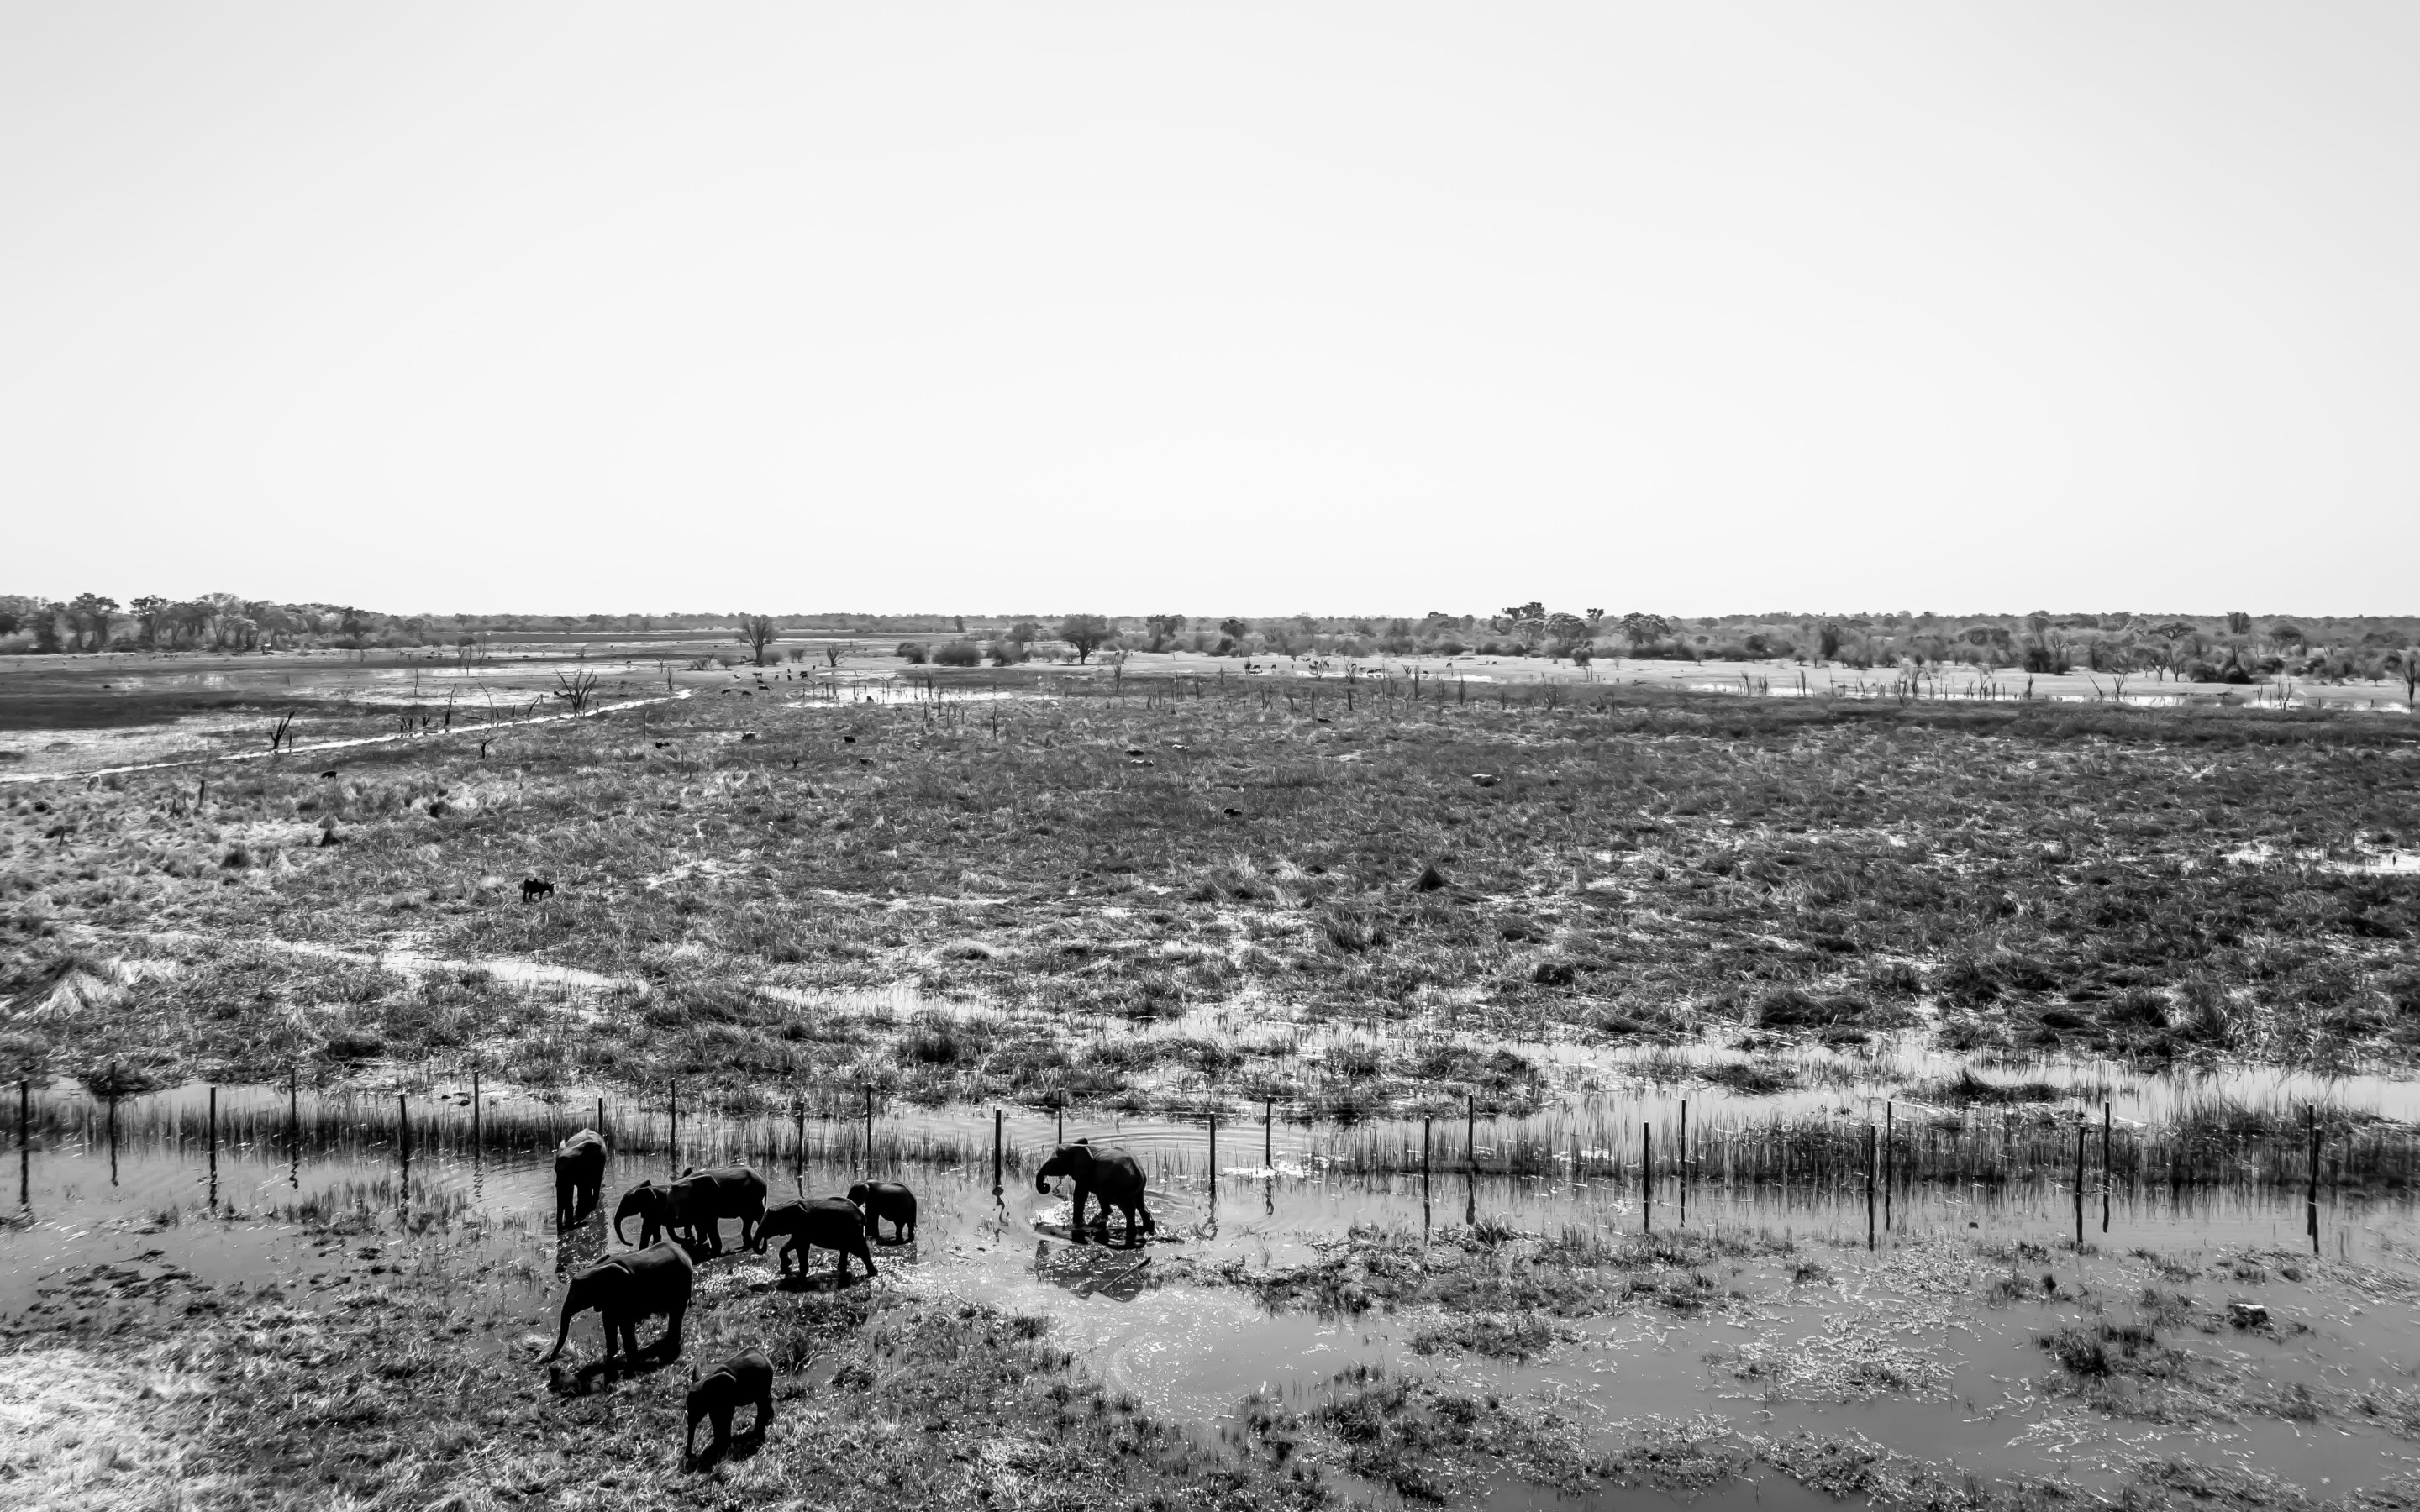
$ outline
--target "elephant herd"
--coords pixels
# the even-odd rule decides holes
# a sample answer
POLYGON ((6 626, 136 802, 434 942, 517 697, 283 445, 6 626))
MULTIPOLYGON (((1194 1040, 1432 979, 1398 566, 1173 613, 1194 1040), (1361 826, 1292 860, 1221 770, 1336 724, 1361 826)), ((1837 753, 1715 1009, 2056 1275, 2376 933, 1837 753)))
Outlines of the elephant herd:
MULTIPOLYGON (((612 1219, 614 1237, 627 1245, 626 1223, 635 1215, 641 1222, 638 1247, 613 1255, 571 1276, 563 1302, 557 1340, 540 1364, 561 1356, 573 1320, 586 1311, 597 1311, 604 1329, 604 1364, 614 1362, 617 1340, 627 1364, 638 1363, 637 1323, 659 1316, 668 1323, 659 1350, 664 1361, 677 1360, 698 1257, 723 1256, 723 1223, 740 1223, 739 1251, 761 1254, 773 1239, 785 1240, 776 1260, 784 1278, 795 1257, 803 1278, 812 1249, 834 1250, 840 1276, 847 1277, 851 1255, 863 1262, 868 1278, 876 1274, 870 1243, 887 1220, 897 1242, 915 1239, 918 1202, 908 1186, 886 1182, 857 1182, 845 1196, 767 1203, 768 1186, 759 1173, 745 1165, 687 1170, 667 1182, 645 1179, 624 1192, 612 1219)), ((1146 1176, 1132 1155, 1079 1140, 1058 1148, 1037 1175, 1036 1189, 1047 1194, 1051 1177, 1064 1176, 1073 1183, 1073 1227, 1081 1230, 1089 1198, 1100 1197, 1099 1226, 1106 1229, 1111 1206, 1123 1211, 1127 1243, 1156 1227, 1142 1199, 1146 1176)), ((717 1447, 726 1443, 737 1407, 756 1402, 758 1434, 771 1422, 772 1366, 763 1351, 748 1349, 692 1383, 689 1395, 689 1435, 683 1455, 690 1458, 699 1420, 711 1420, 717 1447)), ((599 1207, 608 1149, 601 1134, 584 1128, 561 1143, 555 1154, 557 1225, 566 1229, 583 1221, 599 1207)))

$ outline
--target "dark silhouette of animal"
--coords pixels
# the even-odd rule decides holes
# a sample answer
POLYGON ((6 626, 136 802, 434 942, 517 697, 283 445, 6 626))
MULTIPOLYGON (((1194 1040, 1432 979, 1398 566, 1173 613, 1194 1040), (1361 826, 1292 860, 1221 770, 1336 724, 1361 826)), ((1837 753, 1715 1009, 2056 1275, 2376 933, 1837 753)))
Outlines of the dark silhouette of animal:
POLYGON ((910 1189, 902 1184, 888 1182, 852 1184, 846 1198, 863 1211, 865 1230, 868 1236, 879 1241, 879 1221, 889 1219, 893 1225, 895 1241, 904 1242, 914 1238, 917 1217, 917 1199, 910 1189))
POLYGON ((556 889, 552 883, 535 878, 527 878, 520 885, 520 893, 525 903, 539 898, 551 896, 556 889))
POLYGON ((603 1137, 595 1131, 583 1128, 561 1142, 554 1156, 558 1229, 569 1227, 584 1220, 597 1207, 609 1152, 603 1137))
POLYGON ((637 1361, 636 1322, 646 1316, 664 1316, 669 1323, 659 1349, 666 1361, 679 1358, 683 1321, 694 1284, 694 1263, 681 1244, 670 1243, 619 1254, 574 1274, 566 1288, 557 1341, 542 1363, 552 1361, 562 1353, 571 1321, 582 1311, 597 1310, 605 1331, 605 1362, 613 1360, 617 1331, 628 1362, 637 1361))
POLYGON ((339 775, 336 770, 332 769, 320 773, 319 776, 322 779, 334 779, 339 775))
POLYGON ((764 1215, 767 1188, 762 1177, 747 1166, 690 1170, 666 1184, 646 1180, 624 1193, 613 1220, 617 1239, 623 1238, 622 1226, 627 1216, 636 1211, 643 1219, 642 1244, 651 1243, 659 1229, 683 1236, 719 1257, 723 1251, 720 1224, 732 1217, 742 1222, 741 1248, 752 1247, 757 1225, 764 1215))
POLYGON ((728 1444, 737 1408, 752 1401, 758 1411, 752 1435, 762 1438, 772 1421, 773 1366, 762 1350, 750 1349, 731 1356, 713 1372, 693 1380, 687 1393, 688 1427, 684 1446, 684 1464, 695 1463, 694 1432, 702 1417, 711 1421, 713 1435, 709 1455, 728 1444))
POLYGON ((797 1256, 801 1275, 807 1272, 811 1249, 823 1248, 836 1251, 837 1270, 845 1277, 848 1272, 848 1257, 853 1254, 864 1262, 869 1278, 876 1274, 868 1242, 866 1221, 854 1202, 839 1197, 785 1200, 768 1209, 757 1230, 755 1248, 761 1253, 770 1239, 787 1236, 788 1241, 776 1257, 780 1273, 786 1276, 793 1254, 797 1256))
POLYGON ((1059 1147, 1037 1173, 1036 1190, 1047 1195, 1050 1177, 1065 1175, 1073 1183, 1072 1229, 1082 1229, 1088 1196, 1097 1195, 1101 1200, 1098 1227, 1106 1230, 1112 1205, 1125 1215, 1125 1237, 1129 1245, 1138 1242, 1138 1219, 1142 1234, 1154 1231, 1156 1226, 1144 1204, 1145 1172, 1132 1155, 1109 1147, 1092 1148, 1085 1140, 1059 1147))

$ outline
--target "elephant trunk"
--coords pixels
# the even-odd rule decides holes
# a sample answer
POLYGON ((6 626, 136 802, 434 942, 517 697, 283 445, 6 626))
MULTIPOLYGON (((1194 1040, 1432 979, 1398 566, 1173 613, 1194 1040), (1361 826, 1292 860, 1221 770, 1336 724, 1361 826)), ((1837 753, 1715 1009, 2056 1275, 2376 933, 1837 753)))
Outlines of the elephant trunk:
POLYGON ((613 1222, 613 1227, 616 1241, 625 1244, 629 1242, 624 1231, 624 1223, 634 1211, 641 1211, 644 1220, 645 1210, 644 1203, 638 1190, 626 1195, 617 1207, 613 1222))
POLYGON ((567 1296, 563 1305, 558 1337, 552 1349, 539 1363, 549 1363, 559 1357, 567 1339, 568 1328, 572 1319, 581 1309, 575 1297, 567 1296))
POLYGON ((1048 1177, 1050 1173, 1046 1171, 1037 1175, 1036 1181, 1036 1192, 1045 1195, 1050 1195, 1051 1189, 1048 1184, 1048 1177))

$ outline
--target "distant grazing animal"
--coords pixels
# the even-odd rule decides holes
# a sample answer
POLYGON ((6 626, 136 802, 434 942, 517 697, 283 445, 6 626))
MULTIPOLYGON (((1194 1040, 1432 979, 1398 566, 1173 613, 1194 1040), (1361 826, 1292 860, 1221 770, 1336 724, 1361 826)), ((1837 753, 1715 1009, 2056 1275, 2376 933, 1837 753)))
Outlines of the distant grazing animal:
POLYGON ((869 1278, 876 1273, 868 1242, 866 1221, 855 1203, 840 1197, 785 1200, 768 1209, 756 1233, 755 1247, 760 1253, 771 1238, 789 1236, 777 1257, 778 1272, 785 1276, 794 1253, 797 1257, 802 1276, 806 1272, 812 1248, 827 1248, 836 1252, 837 1269, 844 1277, 848 1273, 848 1257, 853 1254, 864 1262, 869 1278))
POLYGON ((693 1380, 687 1393, 688 1427, 684 1447, 684 1464, 695 1462, 694 1434, 701 1418, 710 1419, 713 1434, 708 1453, 722 1448, 730 1440, 734 1416, 738 1406, 753 1401, 758 1412, 752 1435, 762 1438, 772 1420, 773 1366, 762 1350, 750 1349, 731 1356, 712 1373, 693 1380))
POLYGON ((332 769, 323 772, 319 775, 322 779, 332 779, 337 778, 338 774, 336 770, 332 769))
POLYGON ((608 1156, 607 1145, 599 1133, 583 1128, 561 1142, 554 1155, 558 1229, 566 1229, 580 1223, 597 1207, 608 1156))
POLYGON ((520 893, 525 903, 539 898, 551 896, 556 890, 553 883, 535 878, 527 878, 520 885, 520 893))
POLYGON ((605 1361, 613 1361, 617 1331, 628 1360, 635 1365, 638 1354, 634 1329, 640 1318, 666 1316, 669 1325, 659 1347, 664 1360, 679 1358, 683 1322, 694 1283, 694 1263, 684 1248, 675 1242, 616 1255, 573 1275, 566 1292, 557 1341, 541 1364, 558 1358, 566 1344, 569 1324, 580 1312, 598 1310, 605 1331, 605 1361))
POLYGON ((863 1211, 866 1233, 879 1242, 879 1220, 888 1219, 893 1224, 895 1242, 906 1242, 914 1239, 917 1217, 917 1199, 910 1189, 901 1184, 889 1182, 861 1183, 852 1186, 847 1193, 848 1200, 863 1211))
POLYGON ((1088 1196, 1096 1193, 1102 1200, 1098 1227, 1107 1229, 1109 1208, 1115 1206, 1124 1212, 1127 1243, 1139 1242, 1138 1218, 1141 1233, 1153 1232, 1156 1227, 1143 1203, 1146 1176, 1138 1160, 1125 1152, 1109 1147, 1094 1148, 1081 1139, 1075 1144, 1060 1146, 1037 1172, 1036 1190, 1047 1195, 1049 1178, 1064 1174, 1073 1181, 1073 1213, 1070 1229, 1082 1229, 1088 1196))

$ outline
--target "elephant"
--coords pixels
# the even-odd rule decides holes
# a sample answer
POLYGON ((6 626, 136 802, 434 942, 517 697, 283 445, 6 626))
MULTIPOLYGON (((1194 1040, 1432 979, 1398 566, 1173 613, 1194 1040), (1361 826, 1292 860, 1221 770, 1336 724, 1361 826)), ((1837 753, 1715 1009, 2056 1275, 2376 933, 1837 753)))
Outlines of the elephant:
POLYGON ((680 1355, 683 1321, 694 1284, 695 1264, 680 1243, 664 1243, 616 1255, 572 1276, 562 1307, 560 1330, 553 1348, 541 1363, 553 1361, 564 1350, 571 1321, 580 1312, 598 1310, 605 1330, 605 1362, 613 1362, 617 1329, 626 1356, 634 1365, 637 1359, 636 1324, 640 1318, 662 1314, 669 1321, 660 1347, 664 1360, 676 1360, 680 1355))
POLYGON ((1088 1196, 1097 1194, 1101 1199, 1100 1227, 1106 1228, 1111 1206, 1121 1209, 1125 1218, 1125 1241, 1130 1244, 1138 1242, 1137 1223, 1139 1217, 1142 1233, 1154 1232, 1156 1226, 1143 1202, 1146 1177, 1139 1162, 1122 1150, 1107 1147, 1094 1148, 1081 1138, 1074 1144, 1060 1146, 1037 1172, 1036 1190, 1049 1194, 1049 1178, 1066 1175, 1073 1182, 1073 1213, 1070 1229, 1082 1229, 1088 1196))
POLYGON ((597 1207, 609 1151, 603 1137, 595 1131, 583 1128, 561 1142, 554 1155, 558 1230, 582 1223, 597 1207))
POLYGON ((617 1208, 614 1223, 615 1236, 627 1242, 622 1227, 627 1216, 636 1211, 643 1219, 642 1245, 649 1244, 660 1229, 704 1245, 712 1256, 724 1253, 720 1226, 725 1218, 737 1218, 742 1224, 741 1248, 753 1247, 756 1225, 765 1212, 766 1182, 751 1167, 736 1166, 687 1171, 667 1184, 647 1180, 626 1192, 617 1208))
POLYGON ((701 1418, 710 1419, 713 1434, 708 1453, 721 1449, 730 1440, 734 1416, 738 1406, 753 1401, 757 1413, 752 1434, 761 1439, 773 1420, 772 1398, 774 1373, 770 1360, 761 1350, 749 1349, 732 1356, 709 1375, 693 1379, 687 1394, 688 1427, 684 1446, 684 1464, 695 1463, 694 1434, 701 1418))
POLYGON ((879 1242, 879 1222, 887 1217, 894 1225, 894 1242, 906 1242, 914 1239, 917 1221, 917 1200, 911 1190, 903 1184, 888 1182, 860 1182, 849 1187, 847 1199, 863 1211, 866 1233, 879 1242))
POLYGON ((845 1277, 848 1272, 848 1257, 853 1254, 864 1262, 869 1278, 876 1274, 867 1238, 866 1225, 856 1206, 845 1198, 834 1197, 783 1200, 768 1210, 757 1228, 754 1247, 760 1254, 771 1238, 789 1236, 777 1257, 780 1273, 786 1276, 792 1256, 796 1253, 802 1276, 806 1273, 809 1250, 819 1247, 837 1251, 838 1272, 845 1277))

